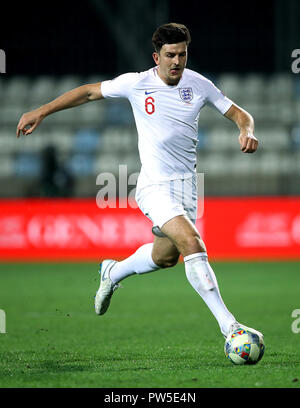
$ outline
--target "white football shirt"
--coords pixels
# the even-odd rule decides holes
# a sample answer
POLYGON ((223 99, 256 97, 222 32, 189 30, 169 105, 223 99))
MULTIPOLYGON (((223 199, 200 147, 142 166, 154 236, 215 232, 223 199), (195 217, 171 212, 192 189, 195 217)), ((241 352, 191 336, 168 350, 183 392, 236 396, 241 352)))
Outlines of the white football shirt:
POLYGON ((127 73, 119 76, 112 80, 102 81, 101 90, 104 98, 110 98, 121 97, 126 98, 130 101, 134 115, 138 133, 138 147, 142 166, 141 172, 149 181, 154 183, 160 181, 190 177, 196 170, 196 147, 198 139, 198 121, 201 108, 206 104, 210 104, 223 114, 229 109, 233 102, 229 99, 208 79, 196 72, 186 68, 178 84, 173 86, 168 85, 159 77, 156 66, 146 71, 138 73, 127 73))

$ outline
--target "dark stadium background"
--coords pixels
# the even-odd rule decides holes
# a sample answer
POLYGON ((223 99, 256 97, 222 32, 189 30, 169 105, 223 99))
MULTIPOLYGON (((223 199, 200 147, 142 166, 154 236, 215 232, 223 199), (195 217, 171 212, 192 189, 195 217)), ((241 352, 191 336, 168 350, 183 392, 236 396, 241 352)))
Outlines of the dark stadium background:
POLYGON ((273 0, 242 2, 235 0, 212 2, 201 2, 192 0, 185 4, 181 1, 157 0, 130 0, 126 2, 120 0, 102 1, 92 0, 83 2, 55 1, 48 2, 20 2, 16 8, 14 2, 7 2, 1 18, 10 24, 1 24, 0 46, 7 52, 7 71, 8 75, 23 74, 34 76, 44 74, 52 75, 75 74, 113 74, 146 69, 152 62, 151 34, 156 26, 169 21, 178 21, 187 25, 190 29, 193 39, 190 50, 190 65, 206 72, 218 73, 223 72, 265 72, 290 71, 290 56, 288 51, 298 47, 300 39, 298 21, 300 4, 295 0, 273 0), (129 41, 128 48, 123 47, 123 41, 129 41))

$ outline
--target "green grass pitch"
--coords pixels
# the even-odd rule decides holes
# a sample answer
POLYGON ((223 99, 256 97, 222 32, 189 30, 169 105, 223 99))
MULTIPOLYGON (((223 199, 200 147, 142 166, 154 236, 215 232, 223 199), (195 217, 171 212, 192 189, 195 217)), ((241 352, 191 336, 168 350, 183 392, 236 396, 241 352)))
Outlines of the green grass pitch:
POLYGON ((211 387, 300 388, 300 333, 296 334, 292 332, 292 311, 300 308, 300 262, 261 262, 245 263, 213 262, 224 302, 240 322, 264 332, 266 349, 263 359, 256 366, 235 366, 225 358, 223 349, 224 341, 215 320, 202 300, 189 284, 185 276, 184 265, 139 276, 132 276, 122 282, 122 287, 114 295, 108 312, 101 318, 94 313, 93 298, 98 286, 97 265, 90 263, 14 264, 0 263, 0 308, 6 313, 6 334, 0 334, 0 387, 89 387, 112 388, 194 388, 211 387))

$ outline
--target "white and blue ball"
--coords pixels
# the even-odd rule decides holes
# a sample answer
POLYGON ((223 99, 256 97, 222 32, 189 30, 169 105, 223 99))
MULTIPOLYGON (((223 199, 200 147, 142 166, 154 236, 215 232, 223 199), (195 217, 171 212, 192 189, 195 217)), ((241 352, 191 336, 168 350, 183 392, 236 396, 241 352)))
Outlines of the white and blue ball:
POLYGON ((226 357, 234 364, 239 365, 251 364, 255 364, 260 361, 263 356, 265 348, 263 338, 257 334, 250 331, 240 328, 229 334, 226 339, 224 349, 226 357))

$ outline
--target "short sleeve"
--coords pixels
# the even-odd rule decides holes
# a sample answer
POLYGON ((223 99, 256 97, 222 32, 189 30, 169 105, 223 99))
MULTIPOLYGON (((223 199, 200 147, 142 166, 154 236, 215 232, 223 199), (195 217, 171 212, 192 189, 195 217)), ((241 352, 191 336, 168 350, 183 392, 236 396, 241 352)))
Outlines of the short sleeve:
POLYGON ((106 80, 101 83, 101 92, 104 98, 129 98, 132 87, 138 78, 138 73, 126 73, 128 74, 123 74, 117 77, 112 80, 106 80))
POLYGON ((232 105, 233 103, 230 99, 225 96, 222 91, 215 86, 211 81, 207 80, 204 85, 206 94, 206 103, 216 108, 220 113, 224 115, 232 105))

